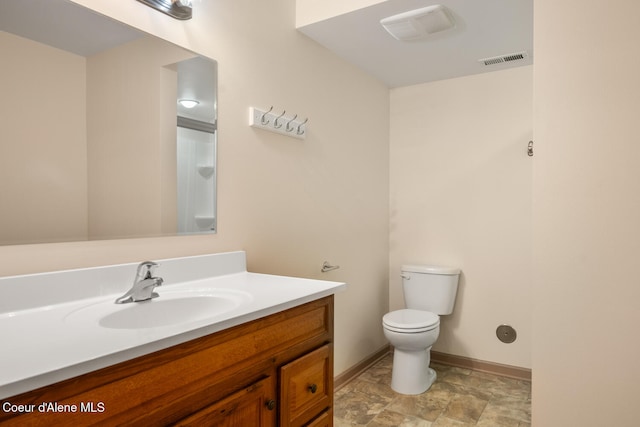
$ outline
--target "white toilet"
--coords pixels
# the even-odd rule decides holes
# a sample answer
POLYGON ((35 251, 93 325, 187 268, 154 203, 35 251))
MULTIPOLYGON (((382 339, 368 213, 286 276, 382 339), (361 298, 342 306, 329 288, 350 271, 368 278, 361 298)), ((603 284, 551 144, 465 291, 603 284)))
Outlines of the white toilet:
POLYGON ((457 291, 460 272, 457 268, 429 266, 403 265, 402 270, 403 290, 406 309, 393 311, 383 316, 383 328, 385 336, 394 348, 392 379, 391 387, 396 392, 409 395, 421 394, 430 388, 436 377, 435 371, 429 367, 431 346, 436 342, 439 334, 440 315, 447 315, 452 313, 457 291))

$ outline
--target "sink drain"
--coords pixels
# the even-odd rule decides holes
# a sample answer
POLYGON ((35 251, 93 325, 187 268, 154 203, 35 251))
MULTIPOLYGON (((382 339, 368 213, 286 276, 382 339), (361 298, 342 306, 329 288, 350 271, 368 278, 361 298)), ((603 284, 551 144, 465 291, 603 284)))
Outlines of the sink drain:
POLYGON ((500 325, 496 330, 496 335, 501 342, 506 343, 511 343, 515 341, 517 337, 517 334, 514 328, 509 325, 500 325))

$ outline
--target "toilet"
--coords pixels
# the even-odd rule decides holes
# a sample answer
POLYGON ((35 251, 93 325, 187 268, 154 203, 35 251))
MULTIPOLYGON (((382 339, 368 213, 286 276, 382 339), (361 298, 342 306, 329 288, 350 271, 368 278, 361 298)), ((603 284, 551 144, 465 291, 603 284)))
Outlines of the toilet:
POLYGON ((458 286, 460 270, 456 268, 436 266, 416 265, 405 265, 401 268, 405 304, 406 308, 387 313, 382 319, 384 335, 394 348, 391 388, 396 392, 409 395, 421 394, 430 388, 436 378, 436 372, 429 367, 431 348, 439 336, 440 315, 447 315, 452 313, 458 286))

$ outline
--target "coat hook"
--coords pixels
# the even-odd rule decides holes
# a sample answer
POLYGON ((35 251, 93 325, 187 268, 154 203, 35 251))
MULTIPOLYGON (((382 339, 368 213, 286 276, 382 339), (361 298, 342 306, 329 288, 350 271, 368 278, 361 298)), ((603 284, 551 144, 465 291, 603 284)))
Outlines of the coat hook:
POLYGON ((278 120, 281 118, 285 115, 286 111, 287 110, 283 110, 282 114, 279 115, 274 121, 274 127, 275 129, 279 129, 282 125, 281 122, 279 125, 278 120))
POLYGON ((291 123, 297 118, 297 114, 295 114, 293 118, 287 122, 286 126, 286 130, 287 132, 291 132, 296 129, 295 128, 294 126, 290 126, 291 123))
POLYGON ((265 120, 268 113, 272 111, 273 109, 273 105, 272 105, 269 110, 263 113, 261 119, 261 123, 262 125, 266 125, 269 123, 269 119, 265 120))
POLYGON ((529 141, 528 146, 527 152, 528 156, 532 157, 534 155, 533 148, 533 141, 529 141))
POLYGON ((308 118, 304 118, 306 119, 298 125, 296 133, 297 135, 301 135, 304 134, 304 130, 301 129, 304 124, 306 124, 309 119, 308 118))

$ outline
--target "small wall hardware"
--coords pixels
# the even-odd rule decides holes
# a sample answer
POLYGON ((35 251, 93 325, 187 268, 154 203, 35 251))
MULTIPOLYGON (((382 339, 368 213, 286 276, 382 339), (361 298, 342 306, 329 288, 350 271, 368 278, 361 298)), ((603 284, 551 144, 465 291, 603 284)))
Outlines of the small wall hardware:
POLYGON ((261 129, 300 139, 306 139, 308 118, 299 119, 297 114, 290 116, 286 116, 286 110, 283 110, 282 113, 274 113, 272 105, 267 111, 252 107, 250 109, 250 126, 261 129))
POLYGON ((499 340, 504 343, 512 343, 517 339, 517 334, 515 329, 509 325, 504 324, 497 327, 496 331, 496 335, 499 340))
POLYGON ((529 141, 527 151, 528 156, 532 157, 534 155, 533 148, 533 141, 529 141))
POLYGON ((322 264, 321 272, 326 272, 338 269, 341 267, 338 265, 331 265, 328 261, 324 261, 323 266, 322 264))

